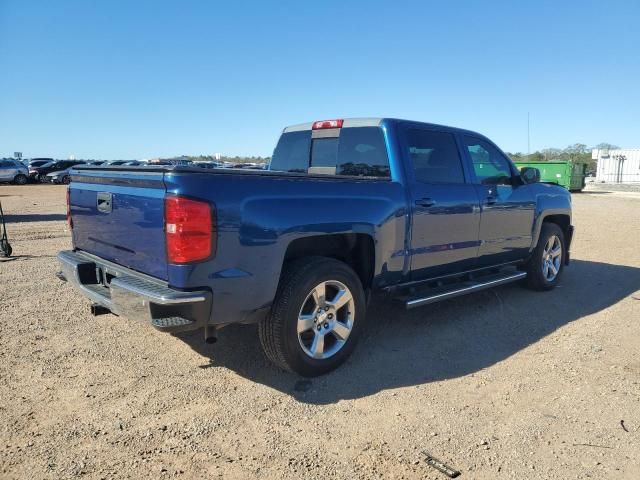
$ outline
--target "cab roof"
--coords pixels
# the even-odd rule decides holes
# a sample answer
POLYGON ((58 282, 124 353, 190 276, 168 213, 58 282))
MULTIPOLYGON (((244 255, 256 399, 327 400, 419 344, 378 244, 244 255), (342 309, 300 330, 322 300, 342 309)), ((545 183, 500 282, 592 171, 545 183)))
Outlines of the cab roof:
MULTIPOLYGON (((355 118, 347 118, 343 119, 342 128, 361 127, 379 127, 386 123, 404 123, 435 128, 439 130, 468 134, 482 138, 486 138, 485 136, 476 132, 469 130, 437 124, 412 120, 383 117, 357 117, 355 118)), ((300 131, 312 130, 314 124, 319 121, 312 121, 293 125, 285 127, 282 133, 286 133, 300 131)))

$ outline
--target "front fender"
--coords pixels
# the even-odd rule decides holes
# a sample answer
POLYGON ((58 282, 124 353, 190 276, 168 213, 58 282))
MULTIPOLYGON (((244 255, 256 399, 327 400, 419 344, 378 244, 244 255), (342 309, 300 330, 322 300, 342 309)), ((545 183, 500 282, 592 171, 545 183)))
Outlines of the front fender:
POLYGON ((536 204, 532 234, 532 242, 530 248, 531 252, 537 245, 544 220, 549 217, 555 215, 567 216, 568 225, 571 225, 572 214, 571 199, 571 194, 563 188, 555 185, 540 184, 536 194, 536 204))

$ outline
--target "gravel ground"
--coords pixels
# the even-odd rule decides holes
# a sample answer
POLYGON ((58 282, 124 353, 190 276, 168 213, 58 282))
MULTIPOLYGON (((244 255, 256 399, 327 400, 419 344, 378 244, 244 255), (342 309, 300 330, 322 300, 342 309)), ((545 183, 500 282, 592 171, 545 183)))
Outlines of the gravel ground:
POLYGON ((574 194, 576 235, 572 263, 558 289, 545 293, 532 292, 514 284, 406 313, 389 302, 378 301, 370 310, 368 332, 349 362, 333 374, 309 381, 274 369, 260 351, 256 327, 240 326, 222 330, 217 345, 205 345, 201 333, 171 336, 111 314, 92 318, 86 300, 55 278, 55 253, 71 245, 64 217, 64 186, 0 186, 14 257, 0 261, 0 473, 2 479, 127 478, 231 478, 294 479, 447 478, 423 462, 422 449, 462 471, 462 478, 639 479, 640 467, 640 192, 574 194))

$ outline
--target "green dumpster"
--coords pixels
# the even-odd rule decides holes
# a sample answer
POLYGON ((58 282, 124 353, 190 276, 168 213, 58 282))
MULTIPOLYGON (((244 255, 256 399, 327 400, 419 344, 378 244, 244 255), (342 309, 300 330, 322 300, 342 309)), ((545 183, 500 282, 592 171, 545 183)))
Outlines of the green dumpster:
POLYGON ((537 168, 540 172, 542 182, 555 183, 571 191, 580 191, 584 189, 585 185, 585 180, 586 164, 582 163, 574 163, 570 161, 556 160, 550 161, 520 161, 515 163, 518 169, 525 167, 532 167, 537 168))

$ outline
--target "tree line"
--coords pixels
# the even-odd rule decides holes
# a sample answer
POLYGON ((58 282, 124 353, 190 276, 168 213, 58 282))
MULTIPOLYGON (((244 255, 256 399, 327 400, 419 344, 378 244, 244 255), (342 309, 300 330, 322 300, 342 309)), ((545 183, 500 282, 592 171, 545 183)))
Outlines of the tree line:
POLYGON ((588 170, 595 170, 597 164, 597 160, 593 160, 591 153, 592 148, 597 149, 607 149, 611 150, 621 148, 616 145, 605 143, 598 144, 591 148, 584 144, 576 143, 563 149, 555 148, 547 148, 536 151, 528 155, 520 152, 513 153, 507 152, 507 153, 513 161, 548 161, 561 160, 565 161, 569 160, 576 163, 584 163, 588 164, 588 170))

